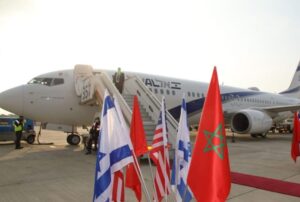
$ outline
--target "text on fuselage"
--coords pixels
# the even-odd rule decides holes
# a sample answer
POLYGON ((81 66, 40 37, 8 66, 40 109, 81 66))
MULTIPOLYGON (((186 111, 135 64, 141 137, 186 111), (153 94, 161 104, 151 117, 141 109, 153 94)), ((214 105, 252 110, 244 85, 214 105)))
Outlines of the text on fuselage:
POLYGON ((180 82, 176 82, 172 81, 168 82, 156 79, 144 78, 146 79, 143 79, 144 82, 146 86, 155 87, 166 88, 180 90, 181 88, 181 84, 180 82))

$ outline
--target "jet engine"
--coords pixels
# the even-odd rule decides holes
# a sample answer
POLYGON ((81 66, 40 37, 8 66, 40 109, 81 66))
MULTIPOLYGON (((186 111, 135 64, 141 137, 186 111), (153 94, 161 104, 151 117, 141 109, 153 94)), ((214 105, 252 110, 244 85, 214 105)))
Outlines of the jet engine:
POLYGON ((250 109, 245 109, 247 110, 242 110, 237 113, 232 117, 231 124, 233 131, 242 134, 262 134, 268 132, 268 131, 271 127, 273 122, 271 117, 267 114, 261 111, 250 109))

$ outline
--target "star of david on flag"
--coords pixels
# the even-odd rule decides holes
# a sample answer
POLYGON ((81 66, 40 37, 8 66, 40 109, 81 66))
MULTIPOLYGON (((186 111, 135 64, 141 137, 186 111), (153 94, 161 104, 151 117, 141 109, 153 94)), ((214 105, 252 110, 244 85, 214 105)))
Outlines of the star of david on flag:
POLYGON ((184 98, 183 97, 181 109, 181 114, 179 122, 175 151, 175 157, 173 163, 172 172, 172 176, 171 181, 172 187, 176 195, 176 201, 182 201, 187 202, 191 201, 192 197, 191 191, 190 190, 187 185, 187 178, 189 166, 190 165, 191 153, 190 140, 189 131, 187 123, 187 116, 186 103, 184 98))

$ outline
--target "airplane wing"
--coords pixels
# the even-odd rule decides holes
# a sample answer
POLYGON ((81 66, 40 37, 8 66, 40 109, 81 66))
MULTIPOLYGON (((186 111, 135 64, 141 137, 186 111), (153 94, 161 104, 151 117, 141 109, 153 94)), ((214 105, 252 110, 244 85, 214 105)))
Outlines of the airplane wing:
MULTIPOLYGON (((254 110, 263 111, 268 114, 272 117, 275 117, 276 114, 282 112, 288 112, 286 111, 294 112, 298 110, 300 110, 300 104, 296 104, 298 105, 290 105, 278 106, 260 107, 256 107, 248 108, 254 110)), ((238 112, 229 111, 224 111, 224 117, 226 125, 229 126, 231 122, 232 116, 238 112)))
POLYGON ((300 104, 296 105, 292 105, 276 106, 265 107, 251 108, 254 109, 264 111, 272 113, 276 113, 288 111, 294 112, 295 111, 300 110, 300 104))

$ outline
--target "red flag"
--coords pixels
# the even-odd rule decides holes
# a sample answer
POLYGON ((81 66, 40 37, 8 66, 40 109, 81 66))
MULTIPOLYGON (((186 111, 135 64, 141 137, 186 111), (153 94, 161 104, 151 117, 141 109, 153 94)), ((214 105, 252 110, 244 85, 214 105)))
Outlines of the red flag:
MULTIPOLYGON (((148 151, 147 146, 143 124, 139 107, 138 100, 137 96, 134 96, 134 102, 132 116, 130 132, 131 139, 136 157, 140 156, 148 151)), ((139 179, 138 174, 135 169, 133 164, 131 164, 127 167, 126 174, 126 187, 130 188, 134 191, 138 201, 141 201, 142 196, 141 187, 141 183, 139 179)), ((135 160, 134 162, 137 167, 137 163, 135 160)))
POLYGON ((228 154, 228 150, 226 142, 226 137, 224 125, 224 120, 222 108, 221 98, 216 68, 215 66, 205 101, 199 125, 198 133, 194 147, 189 171, 187 181, 197 201, 214 202, 224 202, 227 198, 231 188, 230 169, 228 154))
POLYGON ((296 163, 297 157, 298 156, 300 156, 300 131, 299 116, 298 118, 299 114, 296 112, 295 111, 294 117, 294 121, 293 138, 291 148, 291 156, 296 163))
POLYGON ((132 117, 130 131, 131 140, 133 144, 135 154, 138 157, 143 154, 148 152, 148 150, 145 135, 142 118, 141 115, 137 96, 134 96, 134 99, 132 117))

